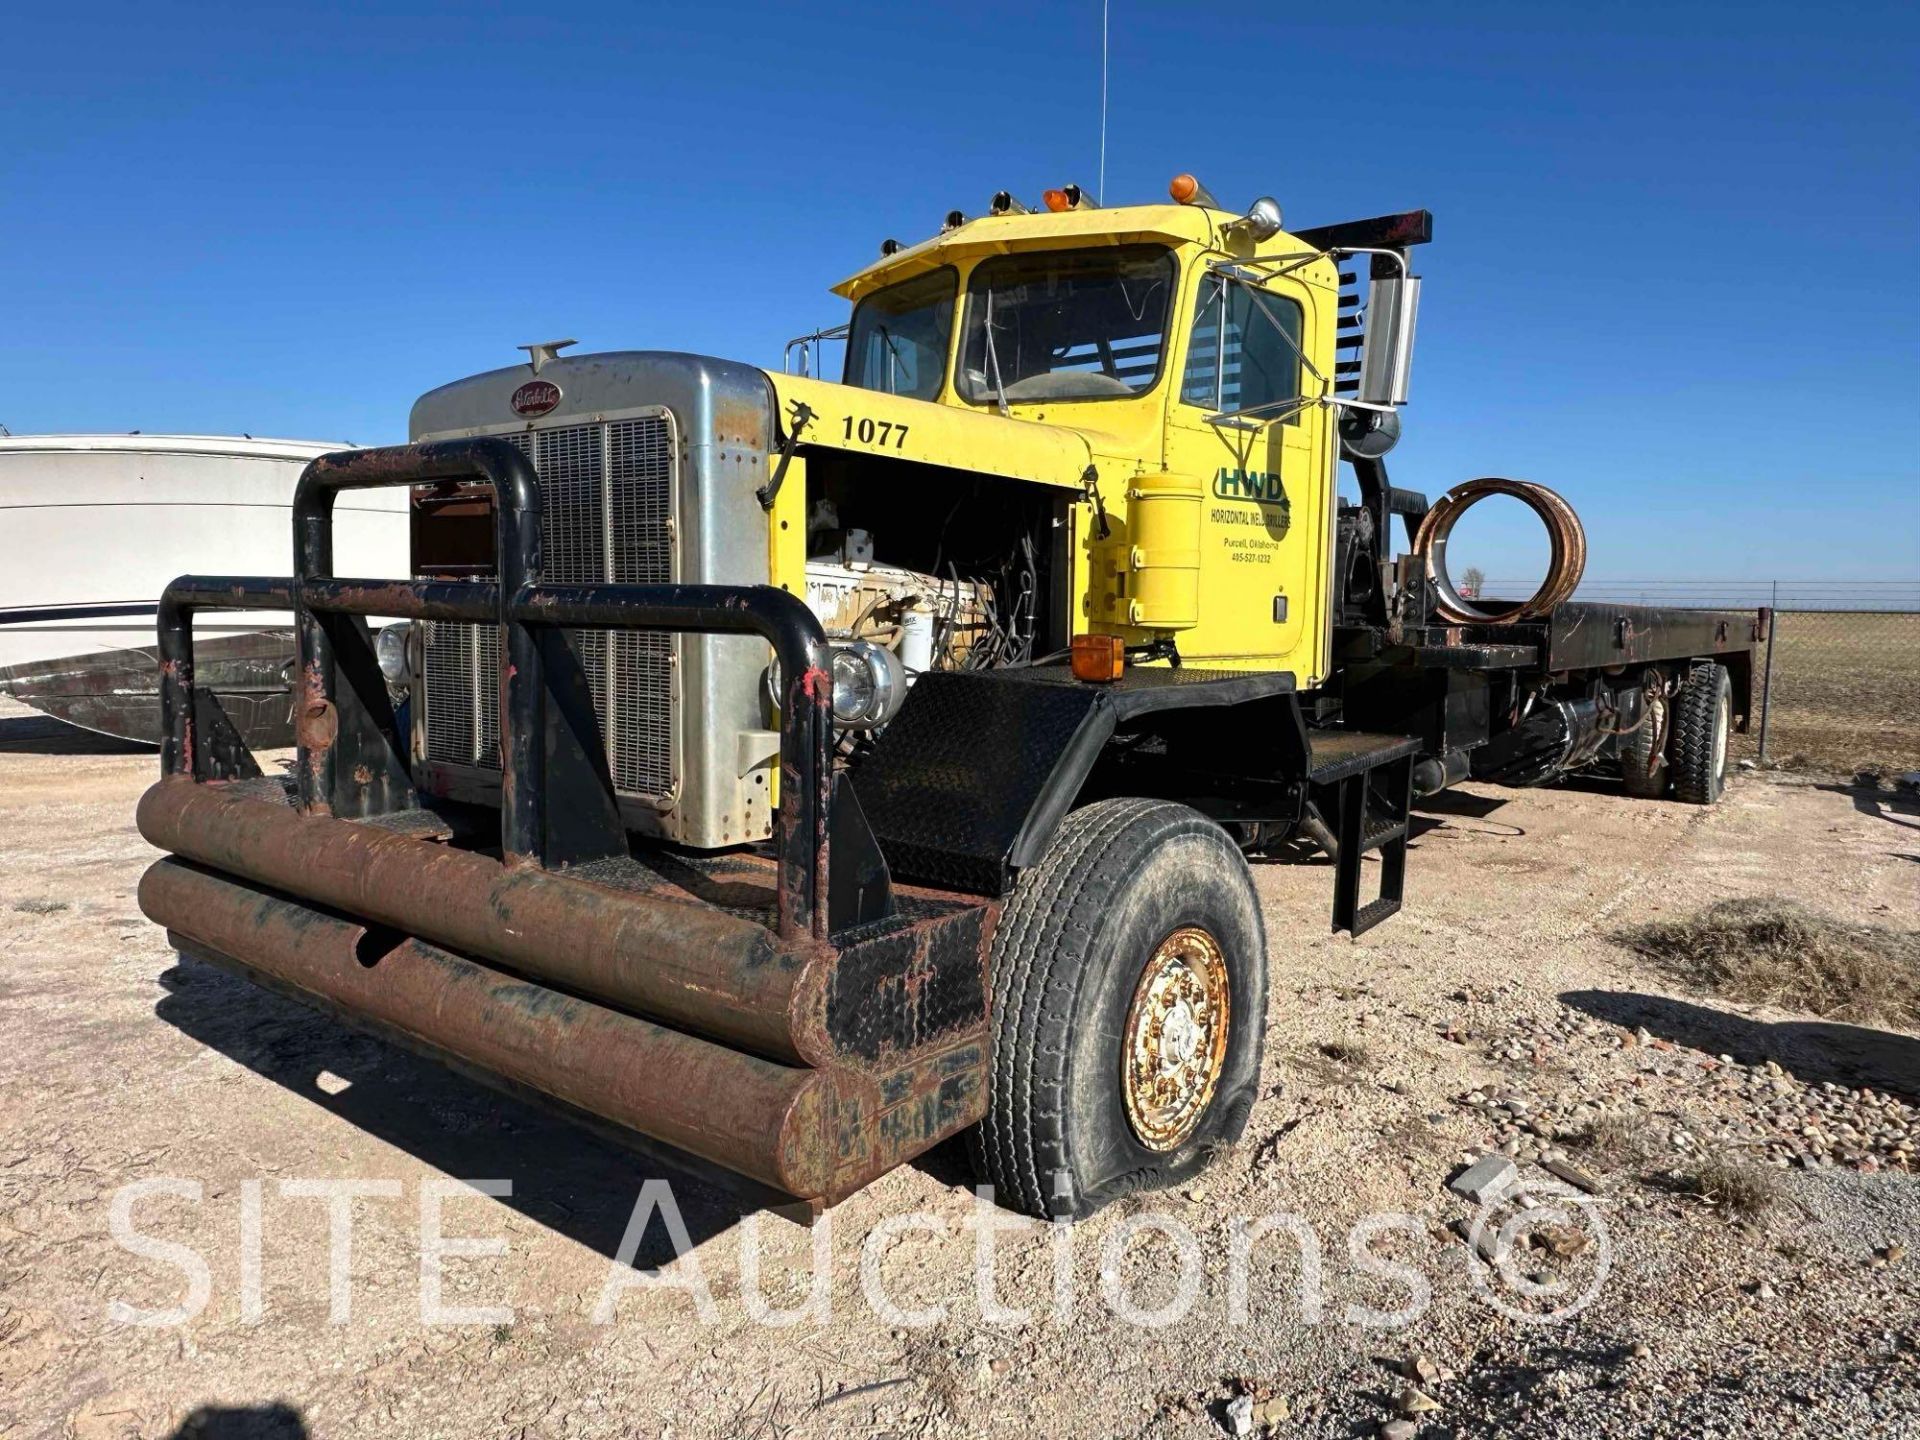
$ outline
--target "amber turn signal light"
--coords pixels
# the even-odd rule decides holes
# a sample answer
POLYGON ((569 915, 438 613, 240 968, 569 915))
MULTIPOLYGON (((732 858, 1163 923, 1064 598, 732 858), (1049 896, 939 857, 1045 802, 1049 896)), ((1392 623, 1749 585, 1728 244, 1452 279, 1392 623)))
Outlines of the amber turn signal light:
POLYGON ((1083 634, 1074 637, 1071 647, 1071 670, 1076 679, 1089 682, 1104 683, 1120 680, 1124 670, 1124 644, 1120 637, 1104 635, 1083 634))
POLYGON ((1059 213, 1073 209, 1073 200, 1064 189, 1047 189, 1043 195, 1044 204, 1049 211, 1059 213))
POLYGON ((1190 204, 1199 193, 1201 187, 1196 177, 1188 172, 1174 176, 1169 186, 1170 197, 1179 204, 1190 204))

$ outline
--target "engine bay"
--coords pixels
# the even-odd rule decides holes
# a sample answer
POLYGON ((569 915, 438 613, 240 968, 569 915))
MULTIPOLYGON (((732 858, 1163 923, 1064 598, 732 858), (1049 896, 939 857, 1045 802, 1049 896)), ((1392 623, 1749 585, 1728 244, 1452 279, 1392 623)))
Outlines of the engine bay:
POLYGON ((1031 487, 924 466, 863 461, 861 457, 823 454, 810 466, 805 597, 835 647, 835 723, 846 730, 874 730, 891 720, 917 676, 931 670, 978 670, 1035 663, 1065 646, 1065 505, 1031 487))

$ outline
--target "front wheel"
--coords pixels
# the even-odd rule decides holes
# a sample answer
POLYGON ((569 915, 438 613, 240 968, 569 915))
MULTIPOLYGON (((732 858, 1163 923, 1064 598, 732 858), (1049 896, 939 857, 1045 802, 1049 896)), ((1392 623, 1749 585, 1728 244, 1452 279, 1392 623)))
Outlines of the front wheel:
POLYGON ((1239 849, 1217 824, 1188 807, 1161 801, 1117 798, 1071 813, 1040 863, 1023 874, 999 921, 991 961, 994 1015, 990 1110, 969 1139, 976 1170, 1005 1204, 1041 1218, 1078 1218, 1125 1193, 1175 1184, 1203 1168, 1214 1151, 1239 1139, 1257 1091, 1267 996, 1264 932, 1251 874, 1239 849))

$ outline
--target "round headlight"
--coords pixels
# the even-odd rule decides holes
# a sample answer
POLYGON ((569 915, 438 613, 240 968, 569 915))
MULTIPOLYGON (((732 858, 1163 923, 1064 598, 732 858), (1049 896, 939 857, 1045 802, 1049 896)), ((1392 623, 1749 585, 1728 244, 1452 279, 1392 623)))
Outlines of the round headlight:
POLYGON ((863 722, 873 703, 876 689, 875 677, 866 657, 850 646, 834 650, 831 667, 832 683, 832 709, 834 720, 840 725, 855 725, 863 722))
POLYGON ((889 650, 871 641, 860 640, 834 649, 831 664, 832 692, 831 706, 834 723, 844 728, 869 728, 886 723, 896 713, 905 694, 904 671, 898 658, 889 650))
POLYGON ((376 633, 375 646, 378 664, 388 684, 396 688, 404 688, 409 684, 411 676, 409 657, 411 622, 401 621, 383 627, 376 633))

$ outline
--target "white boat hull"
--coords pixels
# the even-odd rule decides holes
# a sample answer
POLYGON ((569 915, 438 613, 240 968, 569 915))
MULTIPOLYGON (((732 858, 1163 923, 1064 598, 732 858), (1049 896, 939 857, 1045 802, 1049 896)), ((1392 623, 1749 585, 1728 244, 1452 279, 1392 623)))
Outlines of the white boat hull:
MULTIPOLYGON (((140 614, 76 617, 0 625, 0 668, 150 645, 155 641, 152 610, 167 582, 184 573, 287 575, 292 563, 291 501, 295 484, 308 459, 344 446, 313 442, 255 441, 235 437, 29 436, 0 438, 0 612, 88 606, 142 607, 140 614)), ((335 508, 336 568, 343 575, 402 579, 408 572, 407 496, 398 490, 342 494, 335 508)), ((285 612, 219 612, 195 618, 195 636, 235 635, 291 626, 285 612)))

